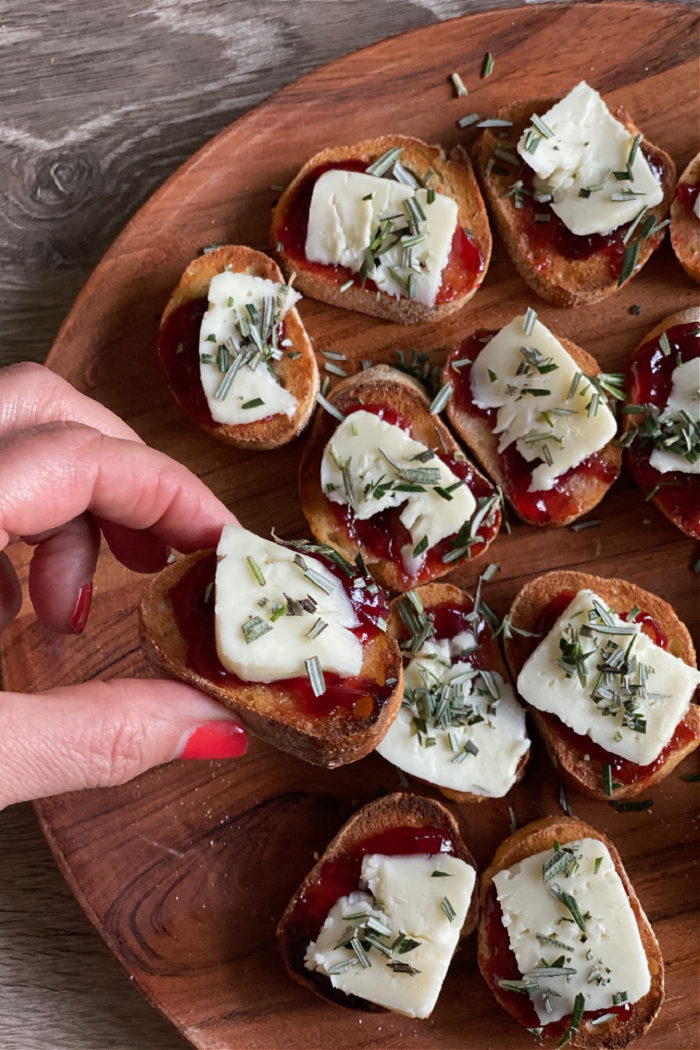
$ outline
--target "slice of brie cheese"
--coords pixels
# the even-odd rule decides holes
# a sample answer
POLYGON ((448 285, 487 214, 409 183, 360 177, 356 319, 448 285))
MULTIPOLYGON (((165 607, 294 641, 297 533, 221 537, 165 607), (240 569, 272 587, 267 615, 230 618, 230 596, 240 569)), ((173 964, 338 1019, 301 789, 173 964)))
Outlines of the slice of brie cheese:
POLYGON ((515 442, 517 450, 533 467, 529 491, 549 490, 560 476, 605 446, 616 433, 616 418, 601 398, 595 412, 587 410, 594 391, 574 360, 550 331, 537 319, 529 336, 524 331, 525 316, 519 315, 499 331, 480 351, 472 366, 470 376, 472 398, 480 409, 498 409, 494 434, 499 435, 499 453, 515 442), (580 378, 572 395, 572 383, 577 373, 580 378))
POLYGON ((641 625, 628 622, 609 610, 605 602, 591 590, 583 589, 576 596, 523 665, 517 680, 517 688, 521 696, 538 710, 554 714, 577 734, 588 737, 612 754, 642 766, 652 763, 670 741, 677 726, 686 713, 700 677, 698 671, 653 642, 641 629, 641 625), (560 662, 566 655, 566 647, 572 640, 579 642, 584 656, 585 684, 576 672, 568 673, 560 662), (605 651, 606 662, 620 660, 630 646, 629 676, 626 681, 622 673, 601 678, 599 668, 605 651), (605 611, 606 626, 594 608, 595 603, 605 611))
POLYGON ((339 169, 333 169, 322 174, 315 182, 310 206, 305 251, 308 260, 329 265, 340 265, 357 274, 368 258, 366 274, 382 291, 397 298, 407 295, 407 279, 411 273, 415 283, 412 298, 425 305, 433 305, 441 284, 441 275, 449 257, 458 215, 458 204, 445 194, 437 193, 429 204, 426 189, 416 189, 392 179, 339 169), (405 201, 416 202, 426 219, 417 222, 419 242, 406 245, 401 242, 401 237, 415 238, 407 228, 408 220, 405 201), (378 249, 367 255, 381 225, 388 219, 392 220, 391 228, 378 249))
POLYGON ((371 518, 381 511, 404 504, 399 518, 411 534, 411 542, 400 550, 406 572, 415 574, 425 558, 425 552, 443 539, 456 533, 474 514, 476 502, 471 492, 436 454, 426 460, 416 458, 429 453, 427 446, 413 439, 402 429, 381 419, 377 414, 361 409, 348 415, 335 431, 324 450, 321 467, 321 483, 324 494, 333 502, 350 505, 356 517, 362 520, 371 518), (420 491, 407 491, 396 486, 406 484, 406 479, 422 476, 431 478, 430 484, 420 485, 420 491), (447 490, 454 487, 446 500, 435 489, 447 490))
POLYGON ((516 699, 512 689, 496 671, 491 673, 488 686, 473 666, 460 658, 461 654, 474 649, 476 645, 474 634, 465 630, 451 639, 428 640, 405 668, 404 702, 388 732, 376 749, 380 755, 407 773, 434 784, 454 790, 492 797, 503 797, 513 785, 519 763, 529 746, 525 728, 525 712, 516 699), (415 720, 423 718, 426 692, 437 701, 447 699, 455 713, 453 719, 436 722, 435 718, 426 719, 425 732, 419 731, 415 720))
POLYGON ((317 657, 323 669, 346 677, 358 674, 363 663, 362 644, 351 630, 359 624, 356 613, 340 580, 319 560, 264 539, 239 526, 229 525, 223 529, 217 552, 218 560, 215 583, 215 619, 217 652, 224 667, 245 681, 266 682, 306 675, 305 660, 317 657), (300 610, 297 615, 288 615, 290 600, 297 602, 312 598, 313 611, 300 610), (327 625, 320 633, 311 629, 319 620, 327 625))
POLYGON ((693 212, 696 218, 700 221, 700 194, 698 194, 695 199, 693 206, 693 212))
POLYGON ((328 975, 333 987, 411 1017, 427 1017, 434 1008, 469 908, 475 883, 475 869, 453 855, 443 853, 434 855, 394 856, 373 854, 363 857, 361 883, 365 888, 341 898, 333 905, 315 941, 307 946, 305 967, 328 975), (338 944, 359 921, 357 915, 376 918, 391 933, 379 934, 375 930, 372 935, 384 945, 389 955, 373 947, 366 953, 367 966, 361 965, 352 949, 338 944), (390 950, 400 933, 418 944, 403 952, 390 950), (406 965, 416 972, 400 972, 406 965), (442 872, 442 877, 434 877, 434 871, 442 872))
MULTIPOLYGON (((675 413, 683 412, 688 416, 696 428, 700 429, 700 355, 679 365, 673 370, 671 390, 666 405, 666 409, 675 413)), ((689 474, 700 475, 700 456, 692 463, 683 456, 655 446, 650 457, 650 465, 661 473, 676 471, 689 474)))
POLYGON ((582 81, 540 118, 552 135, 548 136, 526 129, 517 145, 518 154, 536 173, 536 189, 552 198, 551 208, 573 234, 582 236, 607 232, 633 220, 643 208, 653 208, 663 200, 663 191, 641 149, 636 148, 629 178, 616 179, 614 172, 626 173, 635 137, 610 112, 598 92, 582 81))
POLYGON ((288 311, 301 297, 297 292, 271 280, 226 270, 213 276, 208 293, 208 307, 201 322, 199 342, 200 377, 212 418, 217 422, 232 425, 250 423, 278 414, 293 416, 298 400, 281 385, 274 373, 274 360, 284 352, 276 347, 276 327, 288 311), (222 372, 218 362, 220 347, 226 348, 228 355, 227 367, 233 367, 240 350, 255 352, 256 344, 242 334, 252 322, 249 307, 263 321, 266 299, 271 304, 266 308, 273 320, 268 332, 263 334, 261 344, 266 352, 256 354, 249 363, 243 363, 237 370, 227 392, 221 389, 226 369, 222 372))
POLYGON ((605 844, 598 839, 586 838, 565 844, 577 862, 545 883, 542 866, 554 856, 553 851, 543 851, 497 873, 493 879, 502 913, 502 920, 521 974, 538 988, 529 994, 541 1023, 547 1024, 572 1014, 577 993, 584 995, 584 1011, 604 1010, 614 1005, 613 998, 625 993, 625 1002, 634 1003, 648 993, 651 983, 649 969, 636 920, 624 887, 605 844), (576 972, 555 976, 535 976, 533 972, 560 959, 563 954, 564 962, 558 967, 576 972), (557 891, 574 897, 586 931, 580 929, 557 891), (560 944, 547 943, 546 937, 560 944))

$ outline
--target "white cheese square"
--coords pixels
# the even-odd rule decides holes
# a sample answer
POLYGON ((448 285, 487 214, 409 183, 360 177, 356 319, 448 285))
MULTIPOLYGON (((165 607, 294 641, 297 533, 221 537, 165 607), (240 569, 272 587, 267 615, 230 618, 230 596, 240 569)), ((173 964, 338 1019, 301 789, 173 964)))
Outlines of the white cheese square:
MULTIPOLYGON (((688 360, 674 368, 671 379, 671 389, 665 408, 672 412, 683 412, 689 417, 696 429, 700 430, 700 350, 699 356, 688 360)), ((676 471, 689 474, 700 475, 700 456, 692 463, 682 455, 655 446, 650 457, 650 465, 661 473, 676 471)))
POLYGON ((334 987, 410 1017, 428 1017, 434 1008, 469 908, 476 878, 475 869, 450 854, 403 856, 374 854, 363 857, 361 883, 368 891, 360 890, 338 900, 329 913, 316 940, 307 946, 305 966, 324 973, 346 962, 354 962, 346 971, 328 975, 334 987), (420 943, 409 951, 388 956, 373 947, 368 954, 369 967, 358 964, 352 949, 336 946, 349 928, 359 920, 351 918, 359 913, 371 915, 387 925, 391 933, 380 938, 383 944, 390 947, 400 932, 420 943), (392 969, 391 963, 407 964, 418 973, 401 973, 392 969), (448 918, 449 907, 443 904, 446 898, 454 914, 448 918), (434 870, 443 873, 443 877, 433 877, 434 870))
MULTIPOLYGON (((652 763, 671 739, 676 727, 687 711, 700 677, 698 671, 653 642, 641 629, 640 624, 631 624, 607 609, 606 602, 590 590, 582 588, 524 664, 518 677, 517 688, 521 696, 537 710, 554 714, 577 734, 588 737, 612 754, 643 766, 652 763), (637 664, 646 667, 646 696, 638 698, 636 708, 646 723, 644 733, 622 723, 626 711, 621 703, 617 713, 604 713, 609 704, 606 699, 594 703, 592 693, 597 681, 602 648, 611 640, 624 650, 632 643, 631 653, 637 664), (591 626, 590 636, 581 638, 583 651, 592 654, 586 659, 587 681, 584 685, 577 674, 568 675, 558 662, 562 656, 560 641, 572 629, 578 633, 585 626, 591 626), (589 623, 589 613, 594 610, 594 601, 606 609, 613 629, 622 626, 629 634, 602 633, 589 623)), ((633 685, 641 681, 639 669, 629 675, 633 685)))
POLYGON ((402 548, 401 554, 405 570, 414 574, 425 559, 425 553, 443 539, 456 533, 474 514, 476 502, 470 490, 437 455, 424 462, 415 458, 429 451, 427 446, 413 439, 402 429, 381 419, 375 414, 361 409, 350 414, 339 424, 324 450, 321 467, 321 484, 324 493, 331 502, 352 505, 356 517, 361 520, 369 519, 381 511, 405 504, 399 518, 411 534, 411 543, 402 548), (405 491, 390 486, 377 495, 377 485, 393 481, 401 483, 400 471, 427 470, 436 471, 434 483, 423 485, 423 491, 405 491), (457 486, 450 494, 452 498, 447 500, 436 491, 436 486, 445 489, 457 486), (427 547, 418 555, 413 552, 427 537, 427 547))
POLYGON ((493 695, 472 665, 460 659, 461 652, 473 649, 477 643, 472 632, 463 632, 451 639, 428 640, 405 668, 404 679, 405 700, 389 730, 376 749, 380 755, 404 771, 441 787, 492 797, 503 797, 513 785, 519 763, 529 746, 525 725, 525 712, 516 699, 512 687, 496 672, 492 672, 490 682, 497 695, 493 695), (455 725, 446 730, 429 719, 425 736, 416 731, 412 708, 406 704, 418 690, 431 690, 435 696, 439 689, 453 682, 463 694, 461 702, 472 711, 473 724, 455 725), (425 737, 435 742, 426 746, 425 737), (463 751, 469 741, 471 750, 463 751))
POLYGON ((290 308, 301 298, 297 292, 270 280, 243 273, 224 271, 211 278, 208 294, 208 306, 201 323, 199 340, 200 378, 212 418, 219 423, 233 425, 251 423, 275 415, 293 416, 297 405, 297 398, 282 386, 269 366, 260 359, 252 368, 248 363, 241 366, 225 396, 217 397, 224 375, 219 368, 216 360, 220 346, 240 347, 243 343, 239 319, 249 320, 247 306, 253 306, 262 317, 264 300, 273 299, 278 321, 282 319, 290 308), (242 407, 259 399, 263 402, 248 408, 242 407), (208 356, 214 358, 213 363, 207 361, 208 356))
POLYGON ((383 220, 393 217, 395 231, 406 227, 405 201, 413 198, 426 217, 418 223, 420 242, 410 246, 411 266, 406 265, 403 246, 399 241, 380 255, 375 254, 367 275, 383 292, 398 298, 407 295, 407 278, 411 273, 416 283, 412 298, 425 305, 433 305, 441 284, 441 275, 449 257, 458 215, 458 204, 445 194, 437 193, 429 204, 426 189, 415 189, 393 179, 339 169, 333 169, 322 174, 315 182, 310 206, 305 251, 308 260, 329 265, 342 265, 355 274, 362 268, 365 256, 383 220), (400 275, 401 281, 396 280, 395 273, 400 275))
POLYGON ((526 128, 517 145, 518 154, 535 171, 537 188, 552 195, 552 209, 573 234, 583 236, 608 232, 633 220, 643 208, 653 208, 663 200, 663 191, 641 149, 637 148, 631 168, 632 179, 617 179, 613 172, 626 172, 635 137, 611 113, 599 93, 583 81, 540 117, 552 135, 531 135, 526 128), (536 148, 526 148, 536 140, 536 148))
POLYGON ((626 892, 605 844, 598 839, 586 838, 565 844, 572 851, 578 865, 568 874, 560 873, 546 883, 543 878, 543 865, 554 855, 551 850, 541 852, 497 873, 493 879, 502 913, 502 918, 520 973, 524 976, 541 967, 543 958, 550 966, 564 954, 563 968, 575 970, 573 974, 532 978, 540 987, 529 994, 541 1023, 548 1024, 571 1014, 577 994, 584 994, 585 1011, 605 1010, 613 1005, 613 995, 625 992, 628 1003, 636 1003, 650 988, 650 974, 637 923, 626 892), (557 889, 573 897, 584 920, 585 930, 581 930, 572 917, 572 913, 557 893, 557 889), (556 946, 539 938, 550 938, 562 943, 556 946))
POLYGON ((224 528, 217 551, 218 560, 215 583, 215 619, 217 652, 224 667, 245 681, 269 682, 307 674, 305 660, 317 657, 323 669, 346 677, 358 674, 363 662, 362 645, 351 629, 359 625, 356 613, 340 580, 317 559, 306 554, 301 556, 310 578, 295 560, 300 557, 295 551, 264 539, 239 526, 229 525, 224 528), (311 596, 316 610, 295 615, 277 615, 278 609, 288 607, 288 598, 299 601, 311 596), (247 641, 243 626, 257 616, 267 629, 253 640, 247 641), (319 635, 308 634, 319 618, 327 625, 319 635), (256 577, 255 566, 261 572, 264 584, 256 577))
POLYGON ((557 478, 605 446, 616 433, 616 419, 607 404, 599 400, 596 412, 587 410, 594 391, 582 375, 575 390, 571 394, 573 378, 580 372, 578 365, 550 330, 537 319, 529 335, 524 330, 525 316, 519 315, 497 333, 481 350, 473 363, 470 374, 471 391, 475 404, 481 409, 498 409, 494 434, 499 436, 498 451, 502 452, 513 443, 525 460, 533 464, 529 491, 546 491, 552 488, 557 478), (545 458, 544 445, 549 453, 549 459, 545 458), (528 362, 527 354, 536 364, 528 362))

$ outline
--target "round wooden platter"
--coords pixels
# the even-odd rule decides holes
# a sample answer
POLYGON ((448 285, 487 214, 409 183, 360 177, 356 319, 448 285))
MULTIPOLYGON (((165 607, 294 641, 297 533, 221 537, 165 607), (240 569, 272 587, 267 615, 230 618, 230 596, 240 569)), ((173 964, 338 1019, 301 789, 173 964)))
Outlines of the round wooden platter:
MULTIPOLYGON (((583 77, 629 111, 650 138, 669 150, 681 170, 697 148, 696 12, 671 5, 645 2, 530 6, 473 15, 390 39, 322 68, 282 91, 221 133, 172 177, 137 214, 99 265, 75 304, 48 359, 51 367, 120 414, 150 443, 189 465, 235 510, 244 524, 266 535, 274 524, 283 537, 306 534, 294 483, 303 439, 275 454, 241 454, 206 437, 180 414, 161 379, 153 357, 159 314, 187 261, 209 241, 265 246, 274 192, 319 148, 395 131, 450 145, 470 139, 455 122, 471 110, 487 116, 512 98, 561 96, 583 77), (455 99, 447 77, 457 69, 470 90, 467 98, 455 99), (495 72, 485 80, 479 76, 486 50, 495 55, 495 72)), ((289 981, 276 954, 274 927, 289 897, 341 822, 357 805, 401 785, 397 772, 376 755, 333 773, 319 770, 253 741, 246 759, 233 763, 173 763, 118 789, 78 793, 39 802, 36 810, 60 867, 96 927, 143 992, 198 1048, 281 1048, 393 1046, 507 1048, 531 1045, 531 1037, 497 1007, 476 969, 474 937, 459 949, 432 1019, 421 1023, 390 1014, 361 1015, 330 1006, 289 981)), ((407 329, 307 301, 300 307, 316 347, 344 351, 350 359, 391 360, 397 348, 441 351, 476 326, 497 327, 532 302, 547 325, 595 353, 606 371, 618 371, 643 334, 665 315, 698 302, 697 291, 665 245, 625 291, 590 309, 559 310, 533 300, 497 240, 490 272, 475 299, 447 324, 407 329)), ((697 1047, 697 937, 698 877, 696 788, 682 777, 697 767, 691 757, 656 790, 652 812, 621 813, 569 791, 572 810, 613 837, 660 939, 667 968, 667 999, 658 1020, 639 1047, 697 1047)), ((518 525, 498 538, 488 556, 502 566, 486 597, 500 616, 527 578, 562 566, 626 577, 665 597, 695 631, 699 620, 693 544, 668 524, 624 475, 599 508, 600 526, 584 531, 545 531, 518 525)), ((135 607, 144 582, 101 555, 89 628, 81 639, 49 637, 36 626, 28 606, 4 637, 3 666, 7 688, 31 691, 87 678, 151 674, 139 649, 135 607)), ((559 809, 559 782, 537 743, 528 773, 507 800, 455 807, 466 841, 483 867, 509 830, 511 805, 519 824, 559 809)), ((481 568, 478 564, 457 569, 451 579, 470 587, 481 568)), ((15 544, 12 555, 26 579, 27 551, 15 544)))

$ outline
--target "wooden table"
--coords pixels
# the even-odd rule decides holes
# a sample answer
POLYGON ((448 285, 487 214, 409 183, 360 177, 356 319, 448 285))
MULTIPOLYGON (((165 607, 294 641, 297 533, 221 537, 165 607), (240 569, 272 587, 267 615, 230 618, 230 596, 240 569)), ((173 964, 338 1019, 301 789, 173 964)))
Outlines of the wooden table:
MULTIPOLYGON (((365 0, 351 4, 336 0, 259 0, 254 6, 241 0, 58 0, 31 8, 19 0, 8 0, 0 6, 0 237, 4 293, 0 299, 0 366, 24 359, 42 361, 77 292, 114 237, 155 188, 210 137, 274 91, 321 64, 393 34, 486 7, 509 6, 508 0, 365 0)), ((5 1050, 153 1050, 190 1045, 148 1005, 111 956, 69 892, 38 829, 30 804, 15 806, 0 814, 0 1049, 5 1050)))
MULTIPOLYGON (((0 4, 0 245, 5 293, 0 304, 0 365, 23 359, 42 360, 75 295, 109 243, 150 193, 207 139, 273 91, 319 65, 386 36, 484 7, 508 7, 508 0, 296 0, 259 0, 254 6, 240 0, 59 0, 30 8, 17 0, 0 4)), ((0 1050, 84 1050, 177 1048, 188 1045, 142 998, 107 951, 64 884, 27 804, 0 813, 0 1050)))

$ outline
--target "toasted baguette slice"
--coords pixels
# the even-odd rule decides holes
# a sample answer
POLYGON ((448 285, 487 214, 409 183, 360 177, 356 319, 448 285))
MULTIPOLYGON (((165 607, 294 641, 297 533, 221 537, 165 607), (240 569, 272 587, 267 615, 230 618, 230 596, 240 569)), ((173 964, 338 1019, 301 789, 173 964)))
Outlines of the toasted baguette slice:
MULTIPOLYGON (((604 834, 578 819, 550 816, 526 825, 505 840, 497 850, 491 864, 480 879, 480 914, 477 961, 482 974, 494 995, 504 1009, 512 1013, 508 996, 497 983, 496 959, 492 959, 492 942, 489 936, 489 921, 493 913, 487 904, 495 875, 530 856, 554 848, 555 839, 560 845, 582 838, 598 839, 606 846, 626 892, 636 920, 651 976, 651 985, 647 994, 635 1003, 624 1017, 617 1017, 602 1025, 593 1025, 584 1017, 577 1033, 572 1034, 569 1045, 594 1050, 623 1047, 643 1034, 656 1018, 664 996, 664 967, 660 947, 613 844, 604 834)), ((563 1018, 552 1037, 558 1039, 567 1025, 563 1018)), ((542 1035, 549 1037, 546 1026, 542 1035)))
MULTIPOLYGON (((660 473, 648 464, 651 447, 639 448, 637 440, 632 440, 626 451, 626 464, 631 474, 644 493, 673 524, 691 538, 700 539, 700 475, 678 472, 667 474, 660 473)), ((636 363, 640 350, 677 325, 696 324, 700 329, 700 307, 692 307, 667 316, 645 336, 633 353, 628 364, 628 404, 639 404, 639 396, 635 382, 636 363)), ((622 439, 627 445, 631 438, 631 431, 643 422, 643 416, 627 413, 622 416, 624 423, 622 439)), ((667 367, 672 371, 676 363, 674 355, 669 355, 667 367)), ((698 356, 698 367, 700 370, 700 356, 698 356)))
MULTIPOLYGON (((188 640, 181 632, 174 617, 170 594, 175 585, 203 558, 210 557, 212 552, 205 551, 189 555, 167 567, 151 581, 139 609, 141 638, 146 651, 156 664, 172 675, 220 701, 238 714, 249 731, 276 747, 310 763, 330 768, 356 761, 371 751, 385 733, 401 702, 403 678, 401 657, 395 639, 387 633, 378 633, 363 644, 364 661, 358 679, 368 682, 367 712, 340 707, 324 715, 314 716, 302 710, 289 683, 285 680, 268 683, 246 682, 231 676, 214 680, 188 666, 188 640)), ((216 653, 213 638, 214 629, 212 616, 212 652, 216 653)))
MULTIPOLYGON (((700 283, 700 221, 691 209, 678 198, 678 189, 671 205, 670 215, 671 219, 670 233, 671 243, 678 260, 685 271, 696 283, 700 283)), ((680 176, 678 187, 685 186, 696 187, 700 186, 700 152, 689 163, 680 176)))
POLYGON ((313 156, 302 168, 283 193, 273 211, 270 236, 271 244, 285 272, 296 274, 295 286, 306 295, 345 309, 354 310, 403 324, 440 320, 464 306, 479 288, 489 265, 492 243, 488 217, 468 155, 461 147, 456 147, 448 159, 440 147, 428 145, 418 139, 397 135, 387 135, 346 146, 330 147, 313 156), (290 216, 301 189, 307 189, 308 196, 303 217, 304 242, 311 193, 309 188, 314 173, 352 161, 368 166, 389 150, 397 147, 401 149, 401 164, 421 182, 428 176, 430 187, 451 197, 459 204, 457 226, 468 229, 474 260, 474 272, 467 272, 463 261, 451 258, 443 271, 443 288, 449 277, 450 291, 443 292, 445 299, 429 306, 407 297, 396 298, 378 290, 374 285, 363 287, 359 275, 344 267, 312 263, 304 256, 304 244, 293 246, 290 231, 290 216), (352 286, 342 290, 348 280, 353 280, 352 286))
MULTIPOLYGON (((619 475, 623 455, 613 439, 598 453, 601 469, 594 471, 574 471, 568 483, 566 508, 561 513, 555 509, 529 513, 518 503, 516 494, 502 465, 502 458, 498 451, 498 435, 494 434, 489 421, 479 414, 466 411, 460 397, 453 396, 447 404, 447 417, 458 435, 502 492, 520 518, 527 523, 542 526, 565 526, 587 513, 600 502, 619 475)), ((443 383, 449 383, 455 392, 457 388, 471 402, 469 372, 464 368, 456 372, 451 363, 463 356, 464 342, 450 351, 443 372, 443 383)), ((594 356, 564 337, 557 336, 560 343, 577 364, 581 372, 590 375, 598 375, 601 370, 594 356)), ((484 331, 475 334, 489 337, 495 335, 495 331, 484 331)))
MULTIPOLYGON (((598 251, 584 259, 567 258, 556 246, 539 247, 537 238, 543 237, 542 227, 553 227, 559 221, 553 212, 549 223, 535 223, 528 197, 519 209, 514 196, 506 196, 515 180, 521 178, 525 163, 519 169, 509 164, 499 166, 498 160, 489 174, 487 170, 495 149, 501 145, 497 130, 485 129, 474 144, 474 162, 491 215, 512 261, 523 279, 541 298, 558 306, 575 306, 599 301, 617 291, 624 249, 622 244, 618 265, 612 264, 608 254, 598 251)), ((659 222, 664 218, 671 202, 676 175, 671 156, 644 138, 640 145, 649 159, 661 172, 661 182, 664 194, 663 201, 648 212, 659 222)), ((511 121, 513 126, 509 131, 509 141, 517 143, 533 113, 544 114, 558 99, 518 101, 499 110, 495 117, 511 121)), ((640 241, 639 256, 633 272, 637 273, 663 240, 663 230, 640 241)), ((612 114, 634 134, 640 133, 635 124, 623 111, 615 109, 612 114)), ((547 205, 537 204, 537 211, 549 210, 547 205)))
MULTIPOLYGON (((458 562, 430 562, 430 550, 417 578, 410 579, 405 576, 399 553, 396 562, 376 554, 352 539, 334 512, 335 505, 326 498, 321 486, 321 464, 325 447, 338 424, 327 411, 318 411, 304 450, 299 468, 299 493, 303 512, 315 537, 333 547, 351 561, 361 552, 375 578, 388 589, 401 591, 452 571, 458 562)), ((436 415, 429 412, 430 403, 421 385, 410 377, 386 365, 377 365, 341 381, 328 395, 328 400, 343 413, 360 403, 386 405, 412 424, 411 437, 437 451, 467 461, 447 428, 436 415)), ((501 518, 500 508, 496 506, 492 514, 488 515, 490 534, 476 557, 483 553, 497 533, 501 518)), ((474 469, 475 482, 492 498, 496 492, 487 480, 474 469)))
MULTIPOLYGON (((566 591, 577 592, 588 587, 606 601, 612 610, 623 616, 637 605, 641 612, 650 615, 667 641, 668 651, 692 667, 696 667, 696 655, 690 634, 669 604, 657 596, 625 580, 599 577, 579 572, 564 570, 548 573, 526 584, 517 595, 510 611, 513 630, 534 631, 539 617, 555 597, 566 591)), ((652 771, 642 775, 635 781, 615 787, 609 796, 603 789, 603 762, 595 756, 595 746, 588 737, 579 737, 581 748, 571 746, 561 733, 566 729, 557 717, 529 706, 529 710, 554 764, 568 782, 590 797, 606 801, 621 800, 635 796, 664 779, 700 742, 700 706, 692 701, 683 721, 688 730, 689 738, 663 751, 664 761, 652 763, 652 771)), ((515 680, 540 639, 524 637, 515 633, 505 643, 506 659, 515 680)))
MULTIPOLYGON (((427 616, 438 606, 451 605, 470 613, 474 607, 474 601, 467 592, 449 583, 431 583, 418 588, 414 593, 420 601, 427 616)), ((475 632, 480 650, 480 665, 487 670, 497 672, 507 684, 511 684, 510 676, 505 664, 497 641, 493 638, 490 626, 482 618, 480 628, 475 632)), ((493 797, 467 790, 458 790, 445 786, 427 777, 420 777, 413 771, 400 766, 422 783, 434 784, 446 798, 463 803, 477 803, 493 797)), ((392 600, 389 630, 399 641, 399 645, 408 642, 410 634, 400 614, 399 603, 406 597, 402 595, 392 600)), ((519 759, 511 787, 523 778, 529 755, 529 746, 519 759)), ((464 784, 474 783, 470 773, 470 758, 453 768, 460 770, 464 784)), ((429 723, 428 728, 429 735, 438 736, 439 746, 445 746, 444 738, 446 731, 429 723)), ((404 649, 404 663, 409 664, 412 653, 404 649)), ((499 716, 496 710, 495 720, 499 716)))
POLYGON ((199 317, 184 330, 173 329, 168 323, 173 312, 189 303, 207 299, 209 286, 213 277, 227 268, 236 273, 244 273, 284 284, 283 275, 274 261, 262 253, 244 246, 222 246, 195 259, 190 263, 170 297, 161 318, 158 352, 159 363, 173 395, 182 409, 209 434, 221 441, 242 448, 262 450, 275 448, 292 440, 304 429, 310 419, 319 385, 319 374, 311 342, 296 307, 290 308, 284 318, 285 335, 292 345, 285 348, 284 355, 273 367, 283 387, 298 400, 292 417, 279 413, 254 422, 234 425, 215 422, 210 414, 199 376, 199 317), (173 342, 179 346, 173 357, 173 342), (184 371, 180 356, 186 361, 184 371))
MULTIPOLYGON (((334 988, 326 974, 304 968, 306 946, 316 938, 330 908, 346 891, 325 893, 323 899, 318 896, 333 868, 347 870, 346 866, 366 841, 399 828, 436 829, 442 837, 452 843, 451 854, 476 869, 476 862, 462 840, 456 820, 442 804, 426 797, 407 793, 395 793, 380 798, 364 806, 348 820, 333 839, 292 898, 281 918, 277 928, 278 946, 286 969, 291 978, 330 1002, 356 1010, 386 1013, 385 1008, 334 988)), ((476 928, 478 918, 476 886, 461 933, 464 938, 476 928)), ((361 861, 350 868, 350 878, 359 877, 361 861)))

